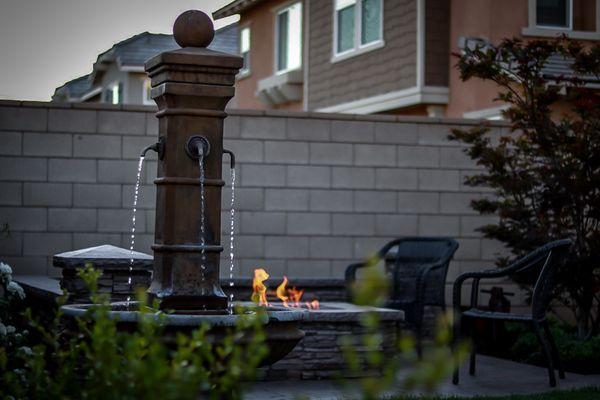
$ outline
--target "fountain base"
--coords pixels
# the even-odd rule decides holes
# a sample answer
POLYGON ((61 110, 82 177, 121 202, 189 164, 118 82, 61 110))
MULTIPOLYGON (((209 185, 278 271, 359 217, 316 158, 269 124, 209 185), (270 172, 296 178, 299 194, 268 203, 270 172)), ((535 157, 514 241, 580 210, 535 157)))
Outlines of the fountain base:
MULTIPOLYGON (((308 311, 274 306, 264 307, 265 315, 261 321, 265 326, 266 342, 269 352, 266 358, 261 362, 261 366, 271 365, 284 357, 293 350, 304 337, 304 333, 300 328, 300 322, 308 316, 308 311)), ((165 340, 169 344, 179 333, 190 334, 204 324, 208 324, 210 328, 208 334, 214 342, 218 342, 227 333, 228 329, 235 326, 241 315, 236 313, 230 314, 226 311, 214 311, 206 310, 191 312, 186 311, 169 314, 157 314, 158 310, 148 309, 151 313, 147 314, 163 321, 165 340)), ((117 328, 127 332, 136 331, 139 319, 142 315, 138 310, 140 305, 136 302, 116 302, 110 304, 109 317, 118 319, 117 328)), ((61 307, 63 314, 72 322, 75 318, 84 316, 94 304, 69 304, 61 307)), ((236 302, 233 306, 247 307, 254 304, 249 302, 236 302)), ((249 338, 240 337, 239 343, 244 344, 249 338)), ((73 324, 73 329, 77 329, 76 324, 73 324)))

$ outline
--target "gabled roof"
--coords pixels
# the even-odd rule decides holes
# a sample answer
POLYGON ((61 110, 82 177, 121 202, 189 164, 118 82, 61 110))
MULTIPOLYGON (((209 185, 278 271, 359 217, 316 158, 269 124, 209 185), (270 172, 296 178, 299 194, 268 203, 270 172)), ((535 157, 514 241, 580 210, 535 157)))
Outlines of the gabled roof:
POLYGON ((52 97, 52 101, 77 101, 84 95, 89 92, 92 88, 90 78, 90 74, 88 74, 72 80, 55 89, 54 95, 52 97))
MULTIPOLYGON (((115 62, 120 69, 144 72, 143 68, 145 61, 160 53, 180 48, 171 35, 163 34, 153 34, 148 32, 144 32, 116 44, 112 48, 105 52, 100 54, 95 62, 91 76, 92 83, 97 83, 97 75, 101 76, 100 71, 106 70, 107 66, 115 62)), ((214 39, 208 48, 214 50, 232 54, 237 54, 237 24, 231 24, 216 31, 214 39)))
MULTIPOLYGON (((181 48, 174 40, 172 35, 143 32, 113 45, 110 49, 100 54, 95 62, 91 73, 68 82, 56 89, 52 99, 58 101, 78 101, 97 86, 100 82, 103 74, 114 62, 119 69, 123 70, 144 72, 144 64, 147 60, 160 53, 181 48)), ((216 30, 214 39, 208 48, 217 51, 233 54, 238 54, 237 24, 235 23, 216 30)))
POLYGON ((264 1, 265 0, 235 0, 216 11, 212 15, 215 20, 227 17, 233 15, 238 14, 251 8, 264 1))

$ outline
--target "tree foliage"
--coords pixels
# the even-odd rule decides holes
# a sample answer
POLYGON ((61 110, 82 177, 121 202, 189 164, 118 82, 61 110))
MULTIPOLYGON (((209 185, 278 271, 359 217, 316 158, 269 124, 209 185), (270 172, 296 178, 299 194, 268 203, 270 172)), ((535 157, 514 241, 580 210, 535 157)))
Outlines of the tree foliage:
MULTIPOLYGON (((479 228, 485 237, 499 240, 511 250, 514 256, 520 256, 549 241, 561 238, 572 238, 574 245, 569 262, 561 269, 558 291, 560 300, 575 312, 581 338, 599 330, 598 308, 600 297, 600 149, 600 94, 590 82, 600 83, 600 45, 586 46, 563 37, 553 41, 537 40, 524 42, 518 39, 506 39, 499 44, 464 50, 458 57, 457 67, 463 81, 477 78, 495 83, 501 89, 498 99, 508 105, 503 115, 510 121, 510 132, 499 137, 491 137, 488 126, 482 125, 466 130, 454 130, 449 138, 467 144, 466 153, 482 167, 482 172, 465 178, 468 185, 494 188, 496 197, 472 201, 472 207, 482 214, 497 215, 500 222, 479 228), (547 69, 549 60, 558 60, 567 68, 561 75, 547 69)), ((499 263, 504 264, 508 259, 500 259, 499 263)))

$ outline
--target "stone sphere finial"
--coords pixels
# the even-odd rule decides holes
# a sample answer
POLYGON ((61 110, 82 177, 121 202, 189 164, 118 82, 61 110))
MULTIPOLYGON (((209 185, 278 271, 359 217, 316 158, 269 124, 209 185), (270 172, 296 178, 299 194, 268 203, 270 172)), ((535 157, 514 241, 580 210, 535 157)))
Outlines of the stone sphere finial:
POLYGON ((189 10, 178 16, 173 27, 174 40, 182 47, 206 47, 210 44, 214 37, 214 27, 212 21, 208 15, 201 11, 195 10, 189 10))

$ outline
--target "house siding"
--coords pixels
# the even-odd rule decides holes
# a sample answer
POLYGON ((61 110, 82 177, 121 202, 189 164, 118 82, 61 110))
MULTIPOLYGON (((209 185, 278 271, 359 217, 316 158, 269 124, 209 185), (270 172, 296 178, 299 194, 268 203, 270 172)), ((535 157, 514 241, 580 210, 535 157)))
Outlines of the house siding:
POLYGON ((308 108, 312 110, 370 97, 415 86, 416 79, 416 2, 409 0, 384 0, 384 17, 383 34, 385 47, 335 63, 331 63, 333 40, 333 1, 311 2, 308 12, 310 20, 308 74, 308 108))
POLYGON ((425 0, 426 11, 425 34, 425 85, 432 86, 442 86, 447 87, 449 78, 449 46, 450 24, 449 16, 450 14, 450 0, 425 0))

